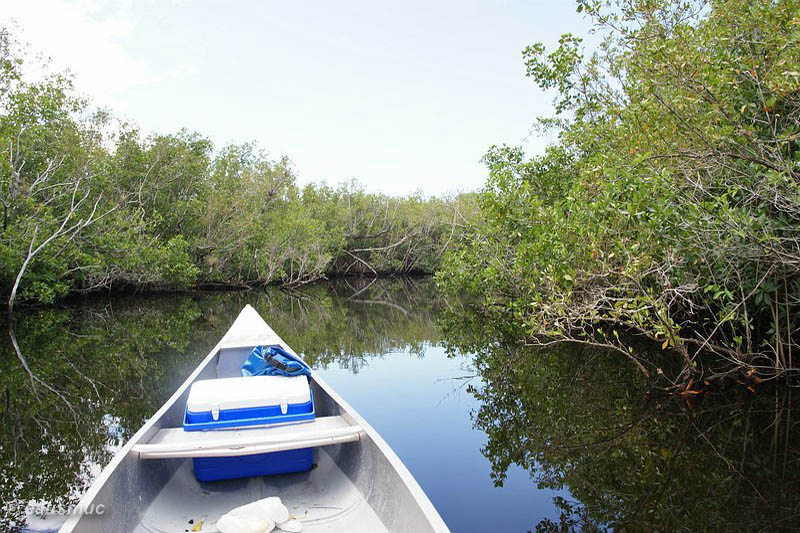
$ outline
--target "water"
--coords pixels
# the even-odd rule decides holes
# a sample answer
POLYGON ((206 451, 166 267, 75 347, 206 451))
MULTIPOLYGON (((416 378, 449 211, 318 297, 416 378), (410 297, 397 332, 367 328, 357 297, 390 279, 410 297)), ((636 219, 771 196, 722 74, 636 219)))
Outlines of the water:
POLYGON ((694 399, 657 395, 624 359, 590 349, 563 348, 534 352, 500 342, 457 302, 437 299, 430 281, 387 280, 375 283, 323 283, 291 293, 276 290, 243 293, 99 299, 20 314, 13 330, 20 351, 6 340, 0 359, 0 530, 53 528, 54 523, 31 516, 31 501, 44 508, 69 508, 122 443, 164 402, 221 336, 246 302, 253 304, 267 320, 393 447, 454 531, 558 531, 582 529, 786 529, 800 524, 800 451, 791 390, 763 386, 754 392, 737 386, 694 399))
POLYGON ((402 350, 392 351, 369 360, 356 375, 341 365, 335 364, 320 370, 323 376, 385 439, 403 461, 429 496, 439 512, 453 531, 527 531, 544 516, 558 516, 551 497, 565 491, 537 490, 526 470, 514 468, 503 488, 495 487, 490 477, 491 464, 480 452, 486 444, 486 433, 473 427, 470 414, 479 408, 479 402, 465 387, 480 381, 474 375, 470 357, 461 355, 449 359, 442 347, 427 344, 421 356, 402 350))

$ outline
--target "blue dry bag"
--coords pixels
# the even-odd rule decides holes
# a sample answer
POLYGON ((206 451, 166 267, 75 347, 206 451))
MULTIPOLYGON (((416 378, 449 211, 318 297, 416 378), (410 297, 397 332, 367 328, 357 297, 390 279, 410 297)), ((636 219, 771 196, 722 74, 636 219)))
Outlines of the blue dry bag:
POLYGON ((241 369, 241 373, 243 377, 262 375, 294 376, 303 375, 310 376, 311 372, 310 367, 300 360, 287 352, 278 346, 257 346, 250 354, 241 369))

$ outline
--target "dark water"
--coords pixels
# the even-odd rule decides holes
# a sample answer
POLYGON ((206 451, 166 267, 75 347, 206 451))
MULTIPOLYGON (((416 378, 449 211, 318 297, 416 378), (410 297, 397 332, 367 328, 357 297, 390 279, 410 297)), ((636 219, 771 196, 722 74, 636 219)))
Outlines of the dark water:
POLYGON ((371 284, 325 283, 292 293, 277 291, 182 296, 95 299, 76 306, 28 312, 18 317, 14 330, 19 352, 7 336, 0 359, 0 530, 43 529, 54 525, 30 515, 34 506, 70 508, 113 453, 169 396, 212 347, 246 303, 254 305, 280 335, 308 360, 382 435, 404 461, 453 531, 682 530, 774 530, 800 527, 800 435, 792 389, 763 387, 753 392, 738 386, 691 399, 655 394, 624 359, 588 349, 521 350, 495 339, 476 317, 456 302, 438 299, 430 281, 389 280, 371 284))

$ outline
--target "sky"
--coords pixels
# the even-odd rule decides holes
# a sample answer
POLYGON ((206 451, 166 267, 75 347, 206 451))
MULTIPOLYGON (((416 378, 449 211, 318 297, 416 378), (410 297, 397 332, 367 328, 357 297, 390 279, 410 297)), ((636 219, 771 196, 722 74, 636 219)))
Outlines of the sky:
POLYGON ((533 1, 332 1, 104 0, 0 0, 0 25, 14 19, 18 37, 51 61, 54 70, 71 69, 77 89, 119 118, 137 124, 144 133, 171 133, 184 128, 202 133, 217 145, 254 141, 276 158, 286 154, 293 162, 300 183, 324 181, 332 185, 356 179, 369 191, 400 195, 416 193, 438 195, 477 190, 488 175, 479 158, 494 144, 521 145, 530 153, 540 152, 549 140, 530 132, 535 117, 552 114, 552 95, 543 93, 526 75, 520 51, 538 40, 553 48, 563 32, 587 35, 588 25, 571 0, 533 1))

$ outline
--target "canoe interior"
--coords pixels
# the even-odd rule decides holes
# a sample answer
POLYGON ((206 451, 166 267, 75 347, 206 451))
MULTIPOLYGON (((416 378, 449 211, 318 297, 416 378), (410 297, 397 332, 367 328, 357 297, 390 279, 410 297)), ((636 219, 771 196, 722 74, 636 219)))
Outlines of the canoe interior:
MULTIPOLYGON (((175 463, 176 470, 145 512, 140 523, 134 529, 135 533, 183 532, 199 522, 204 521, 203 531, 216 531, 215 523, 221 515, 235 507, 269 496, 280 496, 292 515, 303 521, 305 531, 388 531, 359 490, 332 458, 331 453, 338 457, 342 452, 341 445, 315 450, 316 468, 306 473, 248 478, 217 482, 201 483, 194 478, 191 459, 163 460, 157 462, 175 463)), ((202 372, 198 379, 207 379, 239 376, 242 363, 250 352, 250 348, 221 349, 217 358, 202 372)), ((313 392, 318 407, 318 417, 338 414, 338 407, 317 385, 313 392)), ((185 396, 170 409, 170 426, 179 426, 183 419, 185 396)))
MULTIPOLYGON (((315 467, 310 472, 205 483, 197 482, 193 476, 191 459, 169 459, 141 460, 129 449, 133 444, 147 442, 160 428, 181 427, 189 386, 193 380, 240 376, 239 369, 252 348, 221 348, 205 362, 162 409, 160 416, 144 426, 124 449, 129 451, 109 464, 110 474, 93 494, 88 494, 80 504, 103 504, 106 511, 103 515, 86 515, 67 522, 61 531, 99 532, 120 531, 140 533, 184 533, 203 521, 202 531, 214 532, 220 515, 238 506, 269 496, 280 496, 292 515, 301 520, 306 532, 329 531, 375 532, 386 531, 447 531, 446 527, 432 508, 424 510, 409 484, 416 484, 404 468, 399 473, 382 448, 386 443, 376 442, 368 434, 358 441, 315 449, 315 467)), ((313 379, 312 388, 318 416, 340 415, 354 423, 361 422, 360 417, 341 408, 323 382, 313 379)))

